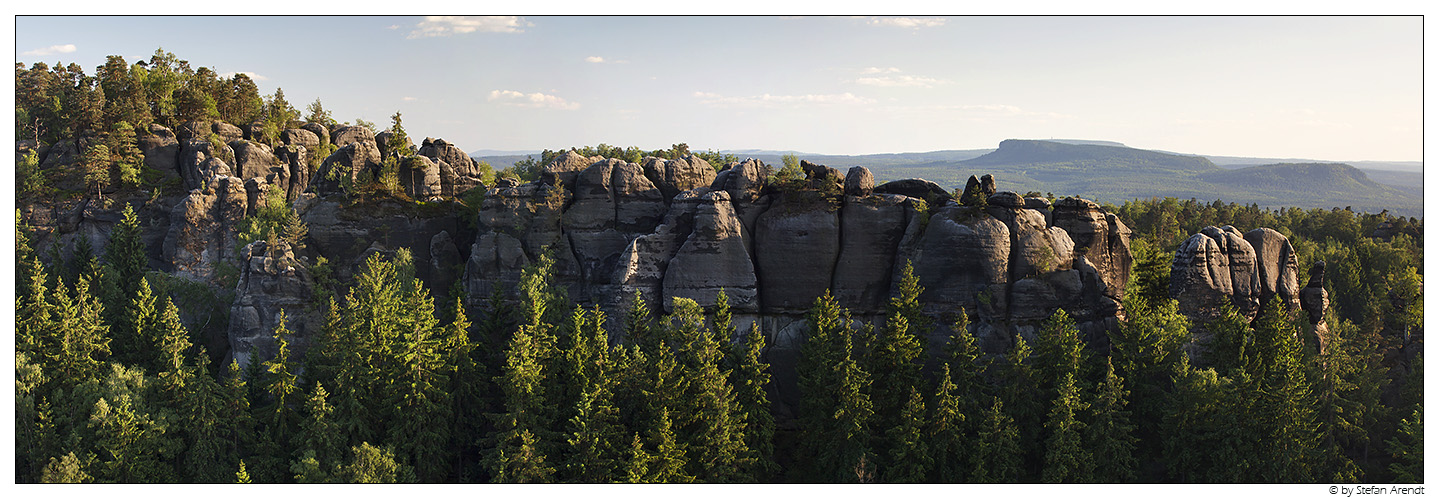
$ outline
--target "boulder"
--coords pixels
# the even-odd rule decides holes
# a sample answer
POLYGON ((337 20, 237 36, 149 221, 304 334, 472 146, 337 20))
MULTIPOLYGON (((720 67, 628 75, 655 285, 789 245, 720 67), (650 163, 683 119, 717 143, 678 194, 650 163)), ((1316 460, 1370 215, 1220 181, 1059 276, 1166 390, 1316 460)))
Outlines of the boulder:
POLYGON ((317 150, 321 143, 320 137, 314 132, 310 130, 300 128, 298 129, 287 129, 281 132, 280 139, 283 144, 293 146, 302 146, 311 151, 317 150))
MULTIPOLYGON (((757 160, 751 159, 746 160, 719 173, 711 184, 711 189, 727 191, 733 203, 752 203, 759 198, 764 187, 766 180, 772 172, 772 168, 757 160)), ((651 161, 658 158, 646 158, 646 172, 648 176, 651 169, 651 161)))
POLYGON ((646 157, 641 163, 645 176, 658 188, 666 201, 671 199, 679 193, 699 187, 711 186, 715 180, 716 174, 712 166, 703 159, 692 155, 687 155, 678 159, 668 160, 652 157, 646 157))
POLYGON ((356 141, 343 146, 327 157, 321 164, 316 182, 316 192, 322 195, 339 192, 342 186, 341 179, 347 177, 353 181, 358 179, 365 173, 372 175, 378 173, 382 163, 382 158, 373 141, 356 141))
POLYGON ((513 290, 519 281, 522 269, 531 263, 519 240, 508 234, 501 232, 483 232, 471 247, 469 258, 466 262, 463 278, 467 294, 472 304, 478 303, 489 296, 498 285, 502 291, 513 290))
POLYGON ((1308 283, 1300 292, 1300 305, 1308 317, 1310 323, 1316 325, 1326 322, 1324 316, 1329 304, 1328 292, 1325 288, 1325 280, 1326 262, 1320 261, 1313 264, 1310 270, 1310 277, 1308 283))
POLYGON ((192 140, 207 140, 208 136, 213 133, 213 127, 211 122, 207 121, 189 121, 181 124, 175 131, 176 136, 179 143, 183 144, 192 140))
POLYGON ((137 139, 137 145, 144 156, 145 165, 161 172, 165 180, 176 179, 180 176, 178 159, 180 147, 174 133, 167 128, 151 123, 148 134, 141 134, 137 139))
POLYGON ((544 184, 563 187, 566 191, 573 191, 575 187, 574 183, 580 172, 584 170, 594 163, 605 159, 599 156, 591 157, 585 157, 572 150, 560 154, 544 166, 540 176, 540 182, 544 184))
POLYGON ((269 146, 256 142, 241 139, 233 141, 229 145, 234 152, 235 162, 234 166, 238 177, 243 179, 264 178, 273 173, 288 169, 281 167, 280 161, 272 152, 269 146))
POLYGON ((228 123, 216 121, 211 125, 211 132, 219 136, 223 142, 228 143, 246 138, 243 130, 236 126, 228 123))
POLYGON ((837 193, 842 192, 845 178, 837 169, 822 165, 815 164, 801 159, 800 165, 802 170, 805 174, 810 188, 818 190, 824 193, 832 192, 837 193))
POLYGON ((666 201, 661 190, 646 177, 641 165, 621 162, 614 165, 610 182, 611 195, 615 202, 615 228, 621 232, 633 236, 651 233, 664 217, 667 210, 666 201))
POLYGON ((463 275, 466 261, 459 251, 458 247, 449 230, 442 230, 431 237, 429 244, 429 259, 423 263, 428 264, 431 278, 426 284, 432 292, 432 296, 439 296, 447 294, 457 280, 463 275))
POLYGON ((330 132, 330 143, 337 147, 342 148, 352 143, 368 143, 378 151, 378 147, 375 143, 375 133, 366 127, 358 126, 340 126, 330 132))
POLYGON ((947 200, 952 198, 951 194, 937 184, 923 179, 906 179, 888 182, 874 188, 874 193, 881 194, 898 194, 913 198, 925 200, 931 207, 939 207, 947 200))
POLYGON ((1006 191, 993 194, 987 198, 987 205, 1008 208, 1025 208, 1025 202, 1023 198, 1014 192, 1006 191))
POLYGON ((454 169, 456 177, 468 177, 480 175, 476 168, 478 163, 460 148, 442 139, 433 139, 426 137, 418 151, 419 155, 430 157, 434 160, 444 162, 454 169))
MULTIPOLYGON (((389 130, 380 132, 375 135, 375 141, 378 149, 381 151, 382 155, 389 154, 389 143, 396 133, 389 130)), ((412 140, 407 135, 403 140, 403 145, 404 151, 401 155, 407 154, 416 150, 412 140)))
POLYGON ((864 197, 873 193, 875 187, 873 174, 867 168, 860 166, 856 166, 849 169, 844 181, 844 192, 846 196, 864 197))
POLYGON ((315 135, 319 142, 317 143, 330 143, 330 130, 325 126, 318 123, 305 123, 299 128, 308 131, 315 135))

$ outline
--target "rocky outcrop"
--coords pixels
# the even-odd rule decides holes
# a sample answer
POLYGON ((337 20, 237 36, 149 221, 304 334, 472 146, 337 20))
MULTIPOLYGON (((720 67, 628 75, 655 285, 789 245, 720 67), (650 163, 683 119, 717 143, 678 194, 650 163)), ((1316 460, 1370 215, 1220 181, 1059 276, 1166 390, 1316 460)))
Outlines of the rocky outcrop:
POLYGON ((713 306, 721 290, 727 295, 731 309, 740 312, 751 312, 759 310, 758 289, 754 266, 746 252, 739 221, 730 202, 728 193, 723 191, 710 191, 700 195, 694 209, 693 230, 669 263, 663 279, 664 304, 668 312, 675 296, 691 299, 703 306, 713 306))
POLYGON ((460 148, 442 139, 433 139, 426 137, 418 151, 419 155, 428 157, 438 163, 443 162, 453 168, 455 177, 470 177, 480 174, 476 169, 478 163, 460 148))
POLYGON ((376 144, 374 132, 365 127, 359 126, 341 126, 334 129, 330 132, 330 143, 337 147, 342 148, 353 143, 367 143, 378 151, 378 147, 376 144))
POLYGON ((236 226, 244 217, 249 206, 247 193, 243 181, 237 177, 215 176, 208 182, 206 189, 193 189, 186 198, 174 207, 170 219, 170 227, 163 244, 162 258, 172 264, 174 275, 187 279, 205 281, 213 278, 219 262, 233 261, 237 247, 236 226))
MULTIPOLYGON (((1204 324, 1220 319, 1224 304, 1230 304, 1248 320, 1254 320, 1271 299, 1278 299, 1290 313, 1297 313, 1300 306, 1301 290, 1298 285, 1297 265, 1292 247, 1285 236, 1268 228, 1255 229, 1243 234, 1231 226, 1217 227, 1209 226, 1185 240, 1177 249, 1172 263, 1169 295, 1178 301, 1179 311, 1191 319, 1191 344, 1187 348, 1196 362, 1207 363, 1205 347, 1213 335, 1204 324)), ((1327 294, 1322 291, 1322 263, 1318 268, 1317 290, 1309 291, 1312 306, 1322 321, 1323 310, 1327 305, 1327 294)))
POLYGON ((806 203, 782 201, 760 215, 755 228, 755 266, 759 275, 761 307, 763 311, 798 313, 811 307, 815 299, 831 287, 835 268, 840 253, 840 212, 826 203, 806 203))
POLYGON ((399 178, 400 186, 407 195, 416 200, 426 200, 443 195, 440 166, 433 161, 429 157, 416 155, 406 159, 399 172, 399 178))
POLYGON ((567 151, 557 156, 543 166, 540 177, 540 182, 547 185, 563 187, 567 191, 573 191, 575 187, 575 180, 581 172, 594 163, 604 158, 598 157, 586 157, 574 151, 567 151))
POLYGON ((1285 236, 1272 229, 1266 228, 1258 228, 1245 233, 1244 238, 1255 250, 1259 287, 1259 300, 1261 304, 1277 297, 1291 310, 1298 308, 1298 294, 1300 290, 1298 274, 1298 266, 1293 247, 1285 236))
POLYGON ((276 158, 279 162, 278 169, 273 175, 267 176, 267 180, 272 184, 279 186, 286 194, 287 201, 294 203, 309 186, 308 148, 298 145, 278 146, 274 151, 276 158))
POLYGON ((281 132, 280 139, 283 144, 293 146, 302 146, 311 151, 317 150, 321 143, 321 139, 314 131, 302 129, 286 129, 281 132))
POLYGON ((151 124, 147 133, 140 134, 137 139, 137 146, 142 152, 146 166, 161 172, 166 180, 173 179, 179 177, 179 168, 177 160, 180 148, 179 143, 172 131, 157 124, 151 124))
MULTIPOLYGON (((1120 316, 1119 292, 1127 273, 1129 230, 1087 201, 1070 199, 1065 216, 1053 216, 1047 200, 1037 204, 1010 192, 995 193, 985 207, 960 207, 940 186, 917 178, 872 188, 862 168, 843 176, 835 169, 809 163, 801 190, 783 191, 764 182, 771 169, 754 159, 732 164, 704 184, 665 198, 663 185, 678 189, 688 161, 647 158, 643 165, 581 157, 571 151, 550 162, 541 181, 489 189, 479 215, 480 231, 466 264, 465 285, 474 304, 497 286, 512 296, 522 268, 548 248, 557 260, 555 278, 578 304, 602 306, 614 317, 623 316, 623 303, 636 294, 653 309, 667 310, 675 297, 685 297, 710 307, 723 288, 741 329, 754 322, 771 335, 777 352, 801 343, 783 331, 803 331, 801 316, 827 289, 859 318, 880 321, 904 266, 911 262, 926 291, 920 296, 930 314, 949 317, 963 309, 975 324, 985 351, 1004 352, 1018 335, 1034 336, 1040 323, 1061 308, 1073 315, 1088 339, 1103 343, 1120 316), (1075 236, 1058 224, 1061 220, 1083 233, 1075 236), (594 159, 581 169, 575 162, 594 159)), ((930 341, 941 343, 947 331, 935 331, 930 341)))
POLYGON ((368 174, 372 176, 378 173, 382 163, 382 158, 373 141, 356 141, 339 148, 322 162, 315 181, 315 191, 322 195, 340 192, 347 177, 351 183, 368 174))
POLYGON ((317 312, 309 310, 312 295, 313 281, 306 267, 297 261, 288 244, 281 242, 274 248, 268 248, 266 241, 257 241, 246 246, 239 255, 240 275, 235 291, 235 298, 230 308, 230 319, 228 337, 233 358, 243 369, 251 363, 272 359, 278 350, 273 334, 278 327, 283 312, 286 328, 292 333, 287 340, 293 358, 301 360, 310 347, 323 322, 323 317, 317 312))
MULTIPOLYGON (((1094 202, 1077 198, 1069 197, 1057 201, 1048 215, 1052 226, 1062 228, 1068 233, 1074 244, 1074 251, 1085 258, 1098 272, 1106 287, 1106 295, 1118 303, 1123 301, 1125 288, 1133 261, 1130 249, 1130 229, 1114 214, 1105 212, 1094 202)), ((1025 207, 1041 205, 1040 198, 1025 199, 1025 207)))
POLYGON ((241 179, 266 178, 273 174, 282 174, 288 177, 288 167, 282 167, 280 162, 268 145, 241 139, 231 142, 229 145, 234 152, 235 158, 234 166, 237 174, 241 179))
POLYGON ((658 187, 665 200, 671 199, 681 192, 700 187, 711 185, 715 178, 715 170, 709 163, 702 159, 693 155, 687 155, 677 159, 669 160, 652 157, 644 158, 641 163, 644 174, 654 185, 658 187))
POLYGON ((217 148, 215 144, 206 140, 192 140, 184 143, 184 148, 180 151, 179 163, 180 174, 186 189, 195 189, 202 188, 204 183, 216 176, 232 176, 236 173, 228 162, 234 160, 235 154, 232 148, 227 145, 222 145, 217 148))
POLYGON ((450 290, 445 279, 456 274, 456 268, 433 268, 428 262, 437 261, 432 249, 444 249, 443 244, 435 245, 435 237, 442 232, 450 233, 451 241, 472 236, 472 230, 464 227, 463 214, 456 212, 418 212, 399 202, 389 201, 346 207, 337 199, 321 198, 297 203, 300 219, 309 227, 305 254, 313 258, 323 255, 330 262, 336 279, 347 281, 360 269, 368 253, 377 251, 390 256, 403 247, 409 250, 415 263, 416 276, 424 282, 433 296, 449 295, 450 290))

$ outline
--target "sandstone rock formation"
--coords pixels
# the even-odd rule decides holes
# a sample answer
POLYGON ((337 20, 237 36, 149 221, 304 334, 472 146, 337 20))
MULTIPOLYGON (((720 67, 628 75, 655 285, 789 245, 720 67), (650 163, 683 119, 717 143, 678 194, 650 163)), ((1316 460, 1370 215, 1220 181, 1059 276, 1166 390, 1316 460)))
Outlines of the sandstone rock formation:
MULTIPOLYGON (((1268 300, 1279 299, 1287 310, 1294 312, 1299 309, 1301 293, 1294 251, 1287 238, 1273 229, 1259 228, 1242 234, 1232 226, 1217 227, 1209 226, 1182 242, 1176 251, 1171 270, 1170 296, 1179 302, 1179 311, 1192 320, 1190 352, 1197 362, 1207 362, 1202 349, 1212 336, 1203 325, 1220 318, 1223 304, 1228 303, 1249 320, 1254 320, 1268 300)), ((1314 306, 1322 318, 1322 308, 1315 297, 1314 306)), ((1317 282, 1322 292, 1322 265, 1317 282)))
POLYGON ((192 190, 184 200, 175 206, 170 218, 170 226, 163 245, 163 258, 172 264, 174 274, 187 279, 204 281, 214 277, 218 263, 234 261, 236 254, 236 226, 244 217, 249 206, 247 193, 242 180, 237 177, 216 176, 209 179, 207 188, 192 190))
POLYGON ((235 289, 235 298, 230 310, 228 337, 233 356, 243 370, 250 362, 267 360, 274 357, 277 347, 272 333, 279 327, 280 316, 283 310, 286 328, 293 333, 287 340, 294 359, 301 359, 310 347, 323 321, 322 315, 310 309, 313 281, 307 268, 297 260, 288 245, 282 242, 275 248, 268 248, 266 241, 256 241, 243 248, 239 255, 240 277, 235 289))

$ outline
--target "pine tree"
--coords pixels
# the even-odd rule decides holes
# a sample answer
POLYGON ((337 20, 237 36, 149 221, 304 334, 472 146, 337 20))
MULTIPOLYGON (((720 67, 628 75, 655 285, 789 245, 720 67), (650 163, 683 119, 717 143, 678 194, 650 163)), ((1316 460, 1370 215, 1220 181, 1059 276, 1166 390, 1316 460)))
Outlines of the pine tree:
MULTIPOLYGON (((300 430, 295 447, 303 450, 309 459, 316 460, 310 471, 306 476, 310 483, 320 483, 327 480, 329 475, 333 475, 339 464, 345 441, 331 419, 334 409, 328 402, 328 394, 322 383, 317 382, 305 405, 305 417, 300 423, 300 430)), ((307 482, 297 477, 297 482, 307 482)))
POLYGON ((886 435, 890 443, 889 467, 885 473, 886 481, 896 483, 923 483, 934 462, 924 432, 929 425, 925 413, 925 409, 922 397, 916 389, 911 388, 908 401, 901 412, 900 424, 889 428, 886 435))
POLYGON ((1076 385, 1074 373, 1067 373, 1058 386, 1058 396, 1052 404, 1045 427, 1049 435, 1045 447, 1045 463, 1041 478, 1044 483, 1081 483, 1090 481, 1093 464, 1092 455, 1085 448, 1082 441, 1085 425, 1078 418, 1078 414, 1086 409, 1086 405, 1080 399, 1080 391, 1076 385))
POLYGON ((116 319, 108 322, 113 325, 112 330, 114 357, 122 363, 143 365, 155 373, 162 368, 155 351, 159 338, 149 336, 154 334, 158 319, 157 300, 146 280, 141 278, 137 291, 128 295, 135 297, 122 307, 116 309, 116 319))
POLYGON ((1058 388, 1066 376, 1073 374, 1077 382, 1084 359, 1084 345, 1076 324, 1064 309, 1058 309, 1042 324, 1037 339, 1033 359, 1038 376, 1038 381, 1046 400, 1053 400, 1057 395, 1058 388))
POLYGON ((239 461, 239 468, 235 475, 234 483, 239 484, 247 484, 252 483, 252 479, 248 473, 246 467, 244 460, 243 459, 239 461))
POLYGON ((179 404, 186 436, 186 447, 179 466, 184 481, 198 483, 222 483, 228 481, 229 463, 235 462, 239 455, 236 440, 236 422, 226 417, 226 392, 223 386, 209 374, 207 353, 202 349, 196 354, 193 366, 194 374, 192 382, 185 385, 185 394, 179 404))
POLYGON ((441 482, 446 476, 453 415, 449 392, 445 390, 449 382, 447 373, 451 371, 440 351, 442 340, 434 337, 436 331, 432 313, 433 307, 427 297, 415 297, 421 290, 411 290, 412 300, 419 300, 414 309, 420 317, 405 329, 396 350, 399 358, 388 398, 398 411, 389 424, 389 441, 396 443, 396 452, 412 465, 418 478, 426 482, 441 482))
MULTIPOLYGON (((264 367, 266 383, 265 389, 273 406, 265 418, 272 443, 279 449, 287 446, 294 434, 293 426, 297 423, 294 413, 295 394, 299 391, 298 377, 295 373, 296 363, 290 359, 289 339, 292 334, 288 329, 283 309, 278 318, 273 337, 277 348, 275 357, 260 364, 264 367)), ((270 456, 286 461, 277 454, 270 456)))
POLYGON ((873 457, 870 453, 869 430, 874 408, 868 396, 870 376, 853 357, 852 332, 848 312, 840 308, 832 295, 827 292, 817 299, 807 315, 810 331, 801 350, 801 356, 796 367, 801 395, 800 420, 805 435, 801 451, 812 467, 810 478, 829 482, 847 482, 872 474, 873 457))
MULTIPOLYGON (((902 314, 892 310, 875 342, 869 358, 868 370, 873 374, 874 383, 875 429, 882 436, 891 429, 897 428, 908 423, 902 413, 908 403, 908 393, 918 389, 923 349, 918 338, 910 333, 908 319, 902 314)), ((888 447, 892 440, 878 437, 876 451, 886 457, 893 451, 888 447)))
POLYGON ((603 328, 604 315, 596 308, 592 313, 578 308, 571 320, 568 348, 565 353, 566 371, 571 379, 568 384, 575 390, 572 414, 568 419, 568 452, 562 454, 562 474, 567 482, 600 483, 611 481, 619 462, 618 440, 621 433, 617 418, 617 411, 612 402, 613 382, 608 356, 607 335, 603 328))
POLYGON ((1129 412, 1124 408, 1128 403, 1128 391, 1124 387, 1124 380, 1115 373, 1112 361, 1107 361, 1106 377, 1096 388, 1094 399, 1090 404, 1091 414, 1085 429, 1085 448, 1091 452, 1094 463, 1098 464, 1093 471, 1095 481, 1106 483, 1124 483, 1133 481, 1137 476, 1138 462, 1135 457, 1136 439, 1133 435, 1134 429, 1129 412))
POLYGON ((74 286, 73 300, 63 281, 58 281, 51 298, 52 323, 46 332, 49 337, 42 339, 41 357, 48 372, 54 372, 53 381, 61 386, 74 386, 84 381, 99 378, 102 360, 110 354, 108 328, 102 321, 103 306, 90 295, 88 281, 80 280, 74 286))

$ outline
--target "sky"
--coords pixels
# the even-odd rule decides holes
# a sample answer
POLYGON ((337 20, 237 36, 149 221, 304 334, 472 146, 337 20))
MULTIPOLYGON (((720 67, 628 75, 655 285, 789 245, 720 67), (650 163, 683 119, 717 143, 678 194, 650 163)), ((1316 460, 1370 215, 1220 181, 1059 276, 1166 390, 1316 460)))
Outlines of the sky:
POLYGON ((16 62, 78 63, 91 74, 111 54, 133 61, 147 59, 158 47, 222 74, 249 72, 265 95, 282 87, 287 100, 301 110, 317 98, 342 122, 362 118, 384 128, 398 110, 411 137, 441 137, 469 151, 557 149, 603 143, 657 149, 683 142, 698 150, 768 149, 823 154, 861 154, 992 148, 1009 138, 1108 140, 1140 148, 1199 154, 1346 161, 1421 161, 1423 157, 1423 26, 1421 17, 971 17, 957 16, 859 17, 842 16, 598 17, 511 16, 493 17, 65 17, 17 16, 14 25, 16 62))

